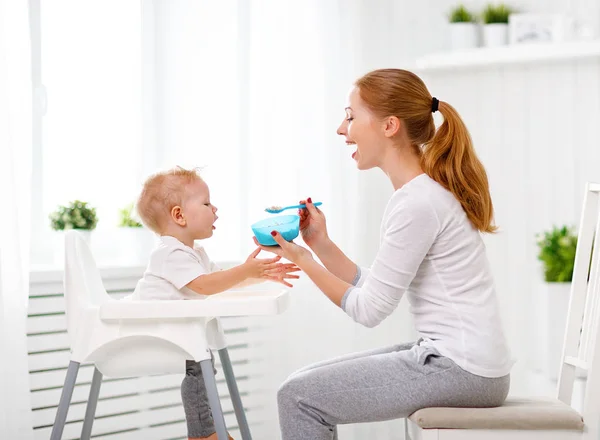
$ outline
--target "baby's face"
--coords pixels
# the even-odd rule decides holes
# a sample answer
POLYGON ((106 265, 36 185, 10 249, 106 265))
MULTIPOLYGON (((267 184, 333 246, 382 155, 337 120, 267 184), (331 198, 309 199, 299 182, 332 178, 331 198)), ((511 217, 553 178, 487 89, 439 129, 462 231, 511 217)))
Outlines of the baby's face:
POLYGON ((209 188, 203 180, 199 179, 194 182, 186 186, 186 196, 183 203, 183 211, 186 221, 188 230, 195 239, 203 239, 211 237, 215 228, 214 224, 218 218, 216 214, 218 208, 211 204, 209 188))

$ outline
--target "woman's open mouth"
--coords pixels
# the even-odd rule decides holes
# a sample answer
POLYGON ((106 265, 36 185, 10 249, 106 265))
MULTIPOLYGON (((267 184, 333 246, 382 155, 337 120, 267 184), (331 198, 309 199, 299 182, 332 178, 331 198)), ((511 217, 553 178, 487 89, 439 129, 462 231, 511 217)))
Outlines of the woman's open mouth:
MULTIPOLYGON (((346 144, 349 145, 356 145, 356 143, 352 141, 346 141, 346 144)), ((358 151, 358 149, 356 150, 352 153, 352 158, 354 159, 358 151)))

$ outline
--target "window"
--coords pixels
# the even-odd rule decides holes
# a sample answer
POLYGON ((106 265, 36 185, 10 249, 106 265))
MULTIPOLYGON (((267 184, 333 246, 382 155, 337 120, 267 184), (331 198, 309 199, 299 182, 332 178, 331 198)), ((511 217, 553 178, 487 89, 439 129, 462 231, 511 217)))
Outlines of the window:
POLYGON ((36 95, 47 96, 47 109, 42 118, 38 145, 34 147, 33 228, 32 264, 58 263, 53 251, 61 246, 62 236, 51 231, 48 215, 60 205, 79 198, 97 208, 99 222, 92 239, 92 248, 99 264, 113 265, 133 262, 123 252, 120 232, 117 227, 119 209, 134 201, 145 177, 156 170, 175 166, 204 167, 202 174, 211 187, 211 199, 220 210, 215 237, 204 244, 214 260, 237 260, 242 254, 241 240, 245 230, 249 240, 251 232, 243 216, 245 210, 241 187, 243 154, 240 129, 242 97, 240 91, 237 2, 229 1, 211 5, 200 2, 123 1, 83 2, 76 0, 59 0, 38 5, 40 39, 34 66, 40 74, 43 86, 36 95))
MULTIPOLYGON (((45 263, 51 260, 52 247, 55 243, 51 238, 48 216, 57 206, 75 199, 86 201, 96 208, 99 219, 97 230, 98 238, 108 235, 114 230, 118 219, 118 210, 134 200, 139 188, 141 176, 142 138, 141 123, 142 111, 141 98, 141 16, 140 3, 133 1, 107 0, 100 2, 81 2, 77 0, 58 0, 43 3, 39 12, 41 41, 40 56, 33 66, 40 70, 47 97, 47 111, 43 118, 41 145, 34 149, 34 195, 32 210, 34 218, 32 263, 45 263)), ((93 244, 102 252, 100 244, 105 240, 97 239, 93 244)))

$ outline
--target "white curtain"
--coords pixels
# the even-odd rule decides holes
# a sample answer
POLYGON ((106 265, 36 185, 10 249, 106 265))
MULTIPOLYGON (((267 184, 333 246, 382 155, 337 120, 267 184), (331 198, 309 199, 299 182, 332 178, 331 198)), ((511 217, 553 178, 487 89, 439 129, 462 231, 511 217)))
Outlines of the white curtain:
POLYGON ((31 439, 33 435, 28 373, 26 334, 29 259, 31 163, 32 111, 29 22, 28 17, 28 4, 26 0, 0 0, 0 213, 0 358, 0 432, 3 439, 31 439))
MULTIPOLYGON (((157 92, 148 102, 155 102, 155 112, 148 111, 144 125, 149 131, 145 148, 155 144, 157 153, 145 165, 148 173, 155 168, 177 165, 205 166, 203 173, 211 189, 211 200, 220 208, 216 234, 204 244, 211 256, 218 260, 240 260, 253 249, 249 224, 266 216, 264 206, 294 204, 306 196, 323 203, 330 234, 340 247, 360 264, 369 264, 378 246, 380 218, 391 187, 375 172, 359 174, 351 157, 352 151, 335 132, 343 117, 347 94, 354 80, 366 70, 363 54, 371 46, 362 37, 364 4, 360 1, 310 0, 299 3, 287 0, 200 2, 189 0, 145 2, 146 32, 154 28, 156 50, 147 55, 143 66, 155 65, 154 71, 144 71, 146 85, 153 81, 157 92), (376 193, 360 189, 377 185, 376 193)), ((279 438, 275 399, 277 386, 294 370, 306 364, 344 353, 396 343, 408 337, 407 323, 401 312, 376 329, 361 328, 336 307, 307 280, 303 278, 292 291, 292 308, 279 318, 257 322, 265 330, 255 354, 264 359, 261 383, 252 384, 265 392, 266 408, 263 424, 253 423, 253 435, 259 438, 279 438)), ((387 436, 402 431, 397 421, 385 424, 346 425, 339 430, 346 440, 387 436)), ((251 412, 250 420, 255 423, 259 417, 251 412)))
POLYGON ((214 259, 240 259, 252 249, 249 224, 264 217, 264 207, 276 204, 295 204, 300 198, 311 197, 324 202, 332 235, 350 246, 358 245, 352 234, 357 231, 358 187, 359 177, 351 157, 351 151, 334 132, 344 116, 345 99, 353 80, 362 72, 360 35, 361 1, 342 2, 337 0, 297 2, 287 1, 235 1, 211 2, 150 0, 143 2, 145 33, 154 34, 155 49, 144 55, 145 107, 144 134, 144 175, 158 168, 178 165, 204 167, 203 173, 211 189, 212 200, 220 209, 216 235, 206 245, 214 259))

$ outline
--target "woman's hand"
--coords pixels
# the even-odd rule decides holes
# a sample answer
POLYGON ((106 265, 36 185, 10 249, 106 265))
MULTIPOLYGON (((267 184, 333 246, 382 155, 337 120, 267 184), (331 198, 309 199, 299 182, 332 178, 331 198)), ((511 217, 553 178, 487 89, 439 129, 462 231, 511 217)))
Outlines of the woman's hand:
POLYGON ((300 232, 305 243, 313 250, 328 239, 325 216, 322 211, 315 207, 312 203, 311 197, 306 200, 301 200, 299 204, 305 204, 307 208, 299 210, 300 222, 300 232))
MULTIPOLYGON (((279 233, 274 231, 272 235, 278 246, 261 246, 261 249, 271 252, 291 261, 301 269, 333 303, 341 308, 341 302, 350 285, 336 276, 313 259, 312 254, 309 250, 292 242, 287 242, 279 233)), ((254 241, 258 244, 257 240, 254 241)))
POLYGON ((312 259, 312 253, 307 249, 292 242, 288 242, 282 237, 280 233, 273 231, 271 234, 279 246, 261 246, 254 236, 254 242, 263 250, 273 253, 290 261, 299 267, 303 259, 312 259))

